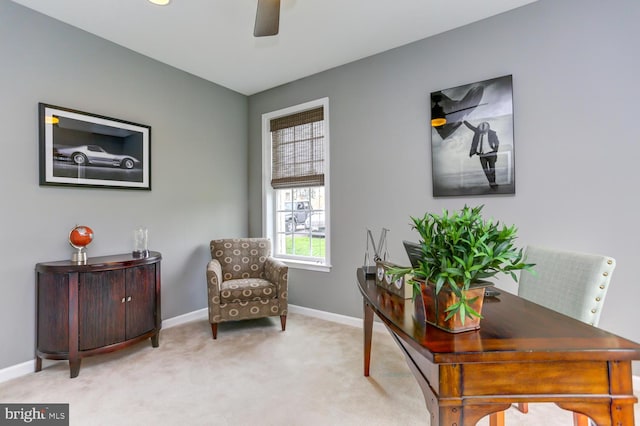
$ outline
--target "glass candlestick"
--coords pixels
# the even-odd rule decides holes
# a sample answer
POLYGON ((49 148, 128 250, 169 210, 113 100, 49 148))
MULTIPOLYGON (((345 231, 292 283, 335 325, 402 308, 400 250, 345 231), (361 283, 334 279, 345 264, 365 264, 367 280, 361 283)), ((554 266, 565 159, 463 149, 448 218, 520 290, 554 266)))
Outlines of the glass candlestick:
POLYGON ((134 257, 146 257, 149 255, 148 246, 148 232, 147 228, 143 227, 137 227, 133 232, 134 245, 132 253, 134 257))

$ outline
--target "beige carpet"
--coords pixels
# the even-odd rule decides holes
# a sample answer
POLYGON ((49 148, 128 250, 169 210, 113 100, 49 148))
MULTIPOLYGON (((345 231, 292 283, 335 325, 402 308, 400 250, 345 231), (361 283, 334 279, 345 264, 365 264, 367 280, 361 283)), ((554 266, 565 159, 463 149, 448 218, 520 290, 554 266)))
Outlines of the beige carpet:
MULTIPOLYGON (((0 384, 0 401, 26 403, 70 403, 70 425, 76 426, 107 425, 231 425, 429 425, 429 418, 420 389, 409 371, 399 350, 387 332, 375 332, 373 338, 371 377, 362 376, 362 329, 297 314, 289 314, 286 333, 280 332, 279 318, 221 324, 217 342, 211 339, 209 323, 204 319, 161 331, 160 348, 153 349, 148 341, 119 352, 83 359, 79 377, 70 380, 67 362, 46 362, 44 370, 0 384)), ((524 415, 513 408, 507 411, 506 422, 508 426, 525 425, 551 426, 572 424, 571 414, 551 404, 530 404, 530 414, 524 415)), ((488 425, 486 417, 478 424, 488 425)))

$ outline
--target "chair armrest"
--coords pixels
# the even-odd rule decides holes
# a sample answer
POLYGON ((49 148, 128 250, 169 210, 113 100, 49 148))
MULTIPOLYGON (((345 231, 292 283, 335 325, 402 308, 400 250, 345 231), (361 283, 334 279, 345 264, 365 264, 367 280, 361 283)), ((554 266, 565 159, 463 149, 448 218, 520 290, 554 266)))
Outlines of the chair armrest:
POLYGON ((219 296, 220 290, 220 286, 222 282, 222 270, 221 265, 218 260, 214 259, 208 263, 206 271, 208 291, 210 300, 213 295, 219 296))
POLYGON ((265 274, 265 278, 276 285, 279 296, 285 294, 286 294, 288 286, 288 267, 285 263, 280 260, 276 259, 272 257, 268 257, 265 262, 264 268, 265 274))
POLYGON ((218 323, 222 321, 220 302, 221 304, 220 292, 220 288, 222 281, 222 269, 218 260, 213 259, 208 263, 206 271, 207 280, 208 302, 208 311, 209 321, 211 324, 218 323))

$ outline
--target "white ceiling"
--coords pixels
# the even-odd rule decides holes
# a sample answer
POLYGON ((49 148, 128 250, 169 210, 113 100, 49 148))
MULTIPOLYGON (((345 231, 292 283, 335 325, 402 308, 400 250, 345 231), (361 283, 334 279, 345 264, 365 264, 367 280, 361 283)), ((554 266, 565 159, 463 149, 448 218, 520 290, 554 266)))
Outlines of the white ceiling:
POLYGON ((531 3, 536 0, 281 0, 280 34, 272 37, 254 38, 253 33, 257 0, 172 0, 169 6, 156 6, 144 0, 11 0, 15 2, 167 64, 246 95, 253 94, 334 67, 406 44, 531 3))

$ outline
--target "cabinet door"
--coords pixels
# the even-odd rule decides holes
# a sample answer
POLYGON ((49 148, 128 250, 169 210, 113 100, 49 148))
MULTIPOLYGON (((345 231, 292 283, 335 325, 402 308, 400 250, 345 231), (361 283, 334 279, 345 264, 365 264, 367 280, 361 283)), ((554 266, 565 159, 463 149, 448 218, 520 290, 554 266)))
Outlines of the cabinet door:
POLYGON ((79 331, 79 350, 86 350, 117 343, 125 340, 125 310, 126 304, 122 300, 125 294, 125 275, 123 270, 115 270, 90 273, 81 273, 79 277, 78 299, 79 331))
POLYGON ((37 348, 43 352, 57 353, 69 352, 69 274, 39 273, 37 275, 37 348))
POLYGON ((130 339, 155 329, 156 301, 155 277, 156 265, 154 264, 130 268, 126 270, 126 292, 127 296, 126 325, 126 339, 130 339))

